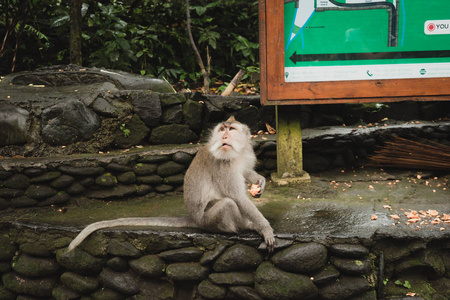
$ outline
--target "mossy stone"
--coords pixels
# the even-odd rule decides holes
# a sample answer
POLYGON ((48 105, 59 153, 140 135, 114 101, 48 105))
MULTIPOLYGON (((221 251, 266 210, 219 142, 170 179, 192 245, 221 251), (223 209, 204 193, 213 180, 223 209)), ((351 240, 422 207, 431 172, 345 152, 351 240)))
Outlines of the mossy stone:
POLYGON ((154 174, 152 175, 142 176, 138 176, 135 180, 139 183, 145 184, 154 185, 161 183, 163 180, 163 178, 158 175, 154 174))
POLYGON ((18 173, 19 174, 15 174, 9 178, 4 182, 4 186, 8 188, 16 189, 20 189, 24 190, 28 188, 30 185, 30 181, 28 177, 22 174, 18 173))
POLYGON ((157 165, 155 164, 142 163, 138 163, 134 166, 133 170, 136 175, 141 176, 149 175, 155 173, 156 169, 157 169, 157 165))
POLYGON ((199 294, 203 297, 207 299, 224 299, 227 293, 227 289, 224 287, 216 285, 212 283, 208 280, 204 280, 199 284, 198 289, 199 294))
POLYGON ((252 269, 257 267, 263 262, 263 258, 261 253, 256 249, 250 246, 238 244, 226 249, 223 254, 214 262, 213 267, 214 271, 219 272, 239 271, 244 270, 252 269))
POLYGON ((294 245, 279 252, 274 255, 271 260, 277 267, 281 269, 289 272, 302 273, 307 273, 315 271, 321 269, 325 266, 327 259, 327 249, 322 245, 315 243, 308 243, 302 244, 294 245))
POLYGON ((169 176, 178 174, 185 170, 186 167, 185 166, 172 161, 168 161, 158 166, 156 171, 159 176, 163 177, 167 177, 169 176))
POLYGON ((176 281, 197 281, 205 279, 208 276, 209 270, 208 268, 203 266, 198 263, 194 262, 184 262, 182 263, 174 263, 167 266, 166 271, 167 276, 172 279, 176 281))
POLYGON ((187 124, 192 128, 197 129, 201 128, 204 105, 204 104, 201 103, 190 99, 186 101, 186 102, 183 106, 183 116, 186 121, 187 124))
POLYGON ((317 287, 313 284, 308 276, 282 271, 269 262, 265 262, 260 265, 256 271, 255 280, 255 289, 264 299, 316 299, 318 292, 317 287))
POLYGON ((70 196, 67 192, 63 191, 60 191, 55 195, 44 200, 45 201, 41 201, 38 203, 38 207, 39 206, 60 205, 68 202, 70 198, 70 196))
POLYGON ((43 199, 48 198, 57 194, 56 190, 46 185, 30 185, 27 189, 25 193, 28 197, 35 199, 43 199))
POLYGON ((136 257, 137 257, 141 254, 139 250, 134 246, 130 243, 126 241, 121 241, 114 239, 113 238, 107 248, 107 252, 110 254, 117 256, 136 257))
POLYGON ((110 173, 106 173, 97 177, 95 181, 96 184, 103 187, 112 187, 117 185, 118 183, 118 181, 116 177, 110 173))
POLYGON ((35 177, 31 179, 30 180, 31 183, 39 183, 52 181, 60 177, 61 176, 61 172, 57 171, 49 171, 51 172, 47 172, 39 176, 35 177))
POLYGON ((6 274, 2 276, 3 283, 6 288, 11 291, 18 294, 24 294, 33 296, 38 297, 51 297, 53 288, 57 286, 56 280, 52 278, 30 278, 22 276, 16 273, 11 272, 6 274))
POLYGON ((90 294, 98 288, 99 284, 99 279, 96 277, 89 277, 80 275, 73 272, 64 272, 60 278, 62 283, 74 291, 81 294, 90 294))
POLYGON ((58 190, 61 189, 65 188, 71 185, 75 180, 72 176, 68 175, 61 175, 61 176, 52 181, 49 185, 53 188, 58 190))
POLYGON ((122 183, 127 184, 134 183, 136 180, 136 175, 134 172, 130 171, 123 173, 117 176, 117 180, 122 183))
POLYGON ((163 260, 157 255, 147 255, 142 257, 135 260, 130 261, 130 267, 134 270, 141 276, 146 277, 159 278, 164 274, 165 270, 165 264, 163 260))
POLYGON ((18 248, 9 237, 5 235, 1 235, 0 238, 0 261, 10 261, 13 257, 18 248))
POLYGON ((94 257, 86 252, 80 250, 76 248, 71 251, 67 253, 67 249, 61 249, 56 252, 56 257, 59 264, 65 268, 82 274, 97 274, 102 270, 105 263, 104 259, 94 257))
POLYGON ((171 261, 181 262, 198 261, 199 258, 203 255, 204 251, 203 251, 197 247, 186 247, 188 248, 184 248, 169 250, 160 253, 159 256, 163 259, 171 261))
POLYGON ((20 274, 24 276, 31 277, 38 277, 42 276, 43 277, 56 274, 59 270, 59 266, 56 260, 48 258, 43 258, 33 257, 26 254, 21 254, 17 260, 13 265, 13 269, 20 274))
POLYGON ((153 144, 180 144, 192 142, 198 140, 197 135, 190 129, 188 125, 180 124, 172 124, 168 125, 163 125, 158 127, 153 130, 148 141, 153 144))

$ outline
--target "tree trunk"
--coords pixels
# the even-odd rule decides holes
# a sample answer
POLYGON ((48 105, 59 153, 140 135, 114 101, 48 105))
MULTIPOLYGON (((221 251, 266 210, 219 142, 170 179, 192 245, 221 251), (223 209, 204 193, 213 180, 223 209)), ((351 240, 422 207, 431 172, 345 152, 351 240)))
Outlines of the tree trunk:
POLYGON ((82 52, 81 48, 82 44, 81 25, 81 14, 82 0, 72 0, 70 10, 70 63, 82 66, 82 52))
POLYGON ((189 0, 186 0, 186 5, 187 29, 190 42, 193 49, 196 55, 199 66, 200 66, 203 77, 204 84, 203 91, 206 94, 210 93, 209 92, 209 72, 210 74, 209 65, 209 54, 207 54, 208 67, 208 71, 205 67, 203 61, 194 41, 191 29, 191 25, 190 10, 189 0))

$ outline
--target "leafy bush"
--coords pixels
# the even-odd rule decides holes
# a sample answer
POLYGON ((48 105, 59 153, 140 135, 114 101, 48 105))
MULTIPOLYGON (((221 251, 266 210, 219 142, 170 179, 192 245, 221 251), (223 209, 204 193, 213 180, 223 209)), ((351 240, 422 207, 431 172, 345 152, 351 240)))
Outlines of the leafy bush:
MULTIPOLYGON (((82 27, 83 35, 83 65, 112 68, 155 77, 165 78, 171 82, 184 81, 186 85, 194 84, 202 77, 189 41, 186 28, 185 0, 103 0, 101 1, 86 1, 83 5, 82 13, 83 21, 82 27)), ((192 31, 199 50, 206 61, 206 47, 211 57, 211 78, 228 81, 240 68, 259 71, 258 42, 258 1, 234 0, 191 0, 192 31)), ((33 3, 30 13, 23 21, 27 23, 27 35, 22 35, 16 70, 30 69, 45 65, 69 63, 69 34, 70 22, 68 0, 50 0, 36 1, 28 0, 33 3), (36 50, 36 40, 41 45, 36 50)), ((0 37, 2 35, 7 8, 0 4, 0 37)), ((14 48, 12 43, 0 60, 8 61, 12 58, 9 54, 14 48)), ((8 70, 0 70, 4 74, 8 70)), ((15 10, 10 6, 9 11, 15 10)))

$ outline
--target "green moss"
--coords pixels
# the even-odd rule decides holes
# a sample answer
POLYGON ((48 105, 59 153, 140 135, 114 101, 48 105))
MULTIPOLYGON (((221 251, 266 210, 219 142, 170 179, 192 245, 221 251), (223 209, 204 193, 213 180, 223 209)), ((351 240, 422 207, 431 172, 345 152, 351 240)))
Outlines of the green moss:
POLYGON ((365 264, 363 262, 359 260, 356 260, 354 261, 357 266, 361 266, 365 264))
POLYGON ((405 294, 409 292, 419 294, 423 299, 427 300, 431 300, 433 296, 436 292, 428 281, 427 278, 423 277, 419 274, 412 275, 404 278, 393 279, 389 280, 386 279, 387 282, 385 290, 385 296, 392 297, 396 297, 405 296, 405 294))

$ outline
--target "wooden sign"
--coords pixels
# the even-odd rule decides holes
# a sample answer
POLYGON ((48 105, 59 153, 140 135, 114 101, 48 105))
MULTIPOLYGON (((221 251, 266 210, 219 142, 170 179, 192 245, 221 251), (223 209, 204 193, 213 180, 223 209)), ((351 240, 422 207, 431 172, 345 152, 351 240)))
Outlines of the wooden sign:
POLYGON ((427 101, 450 100, 450 1, 446 0, 420 1, 400 0, 260 0, 260 49, 261 71, 261 100, 265 105, 376 102, 387 102, 411 100, 418 101, 427 101))

